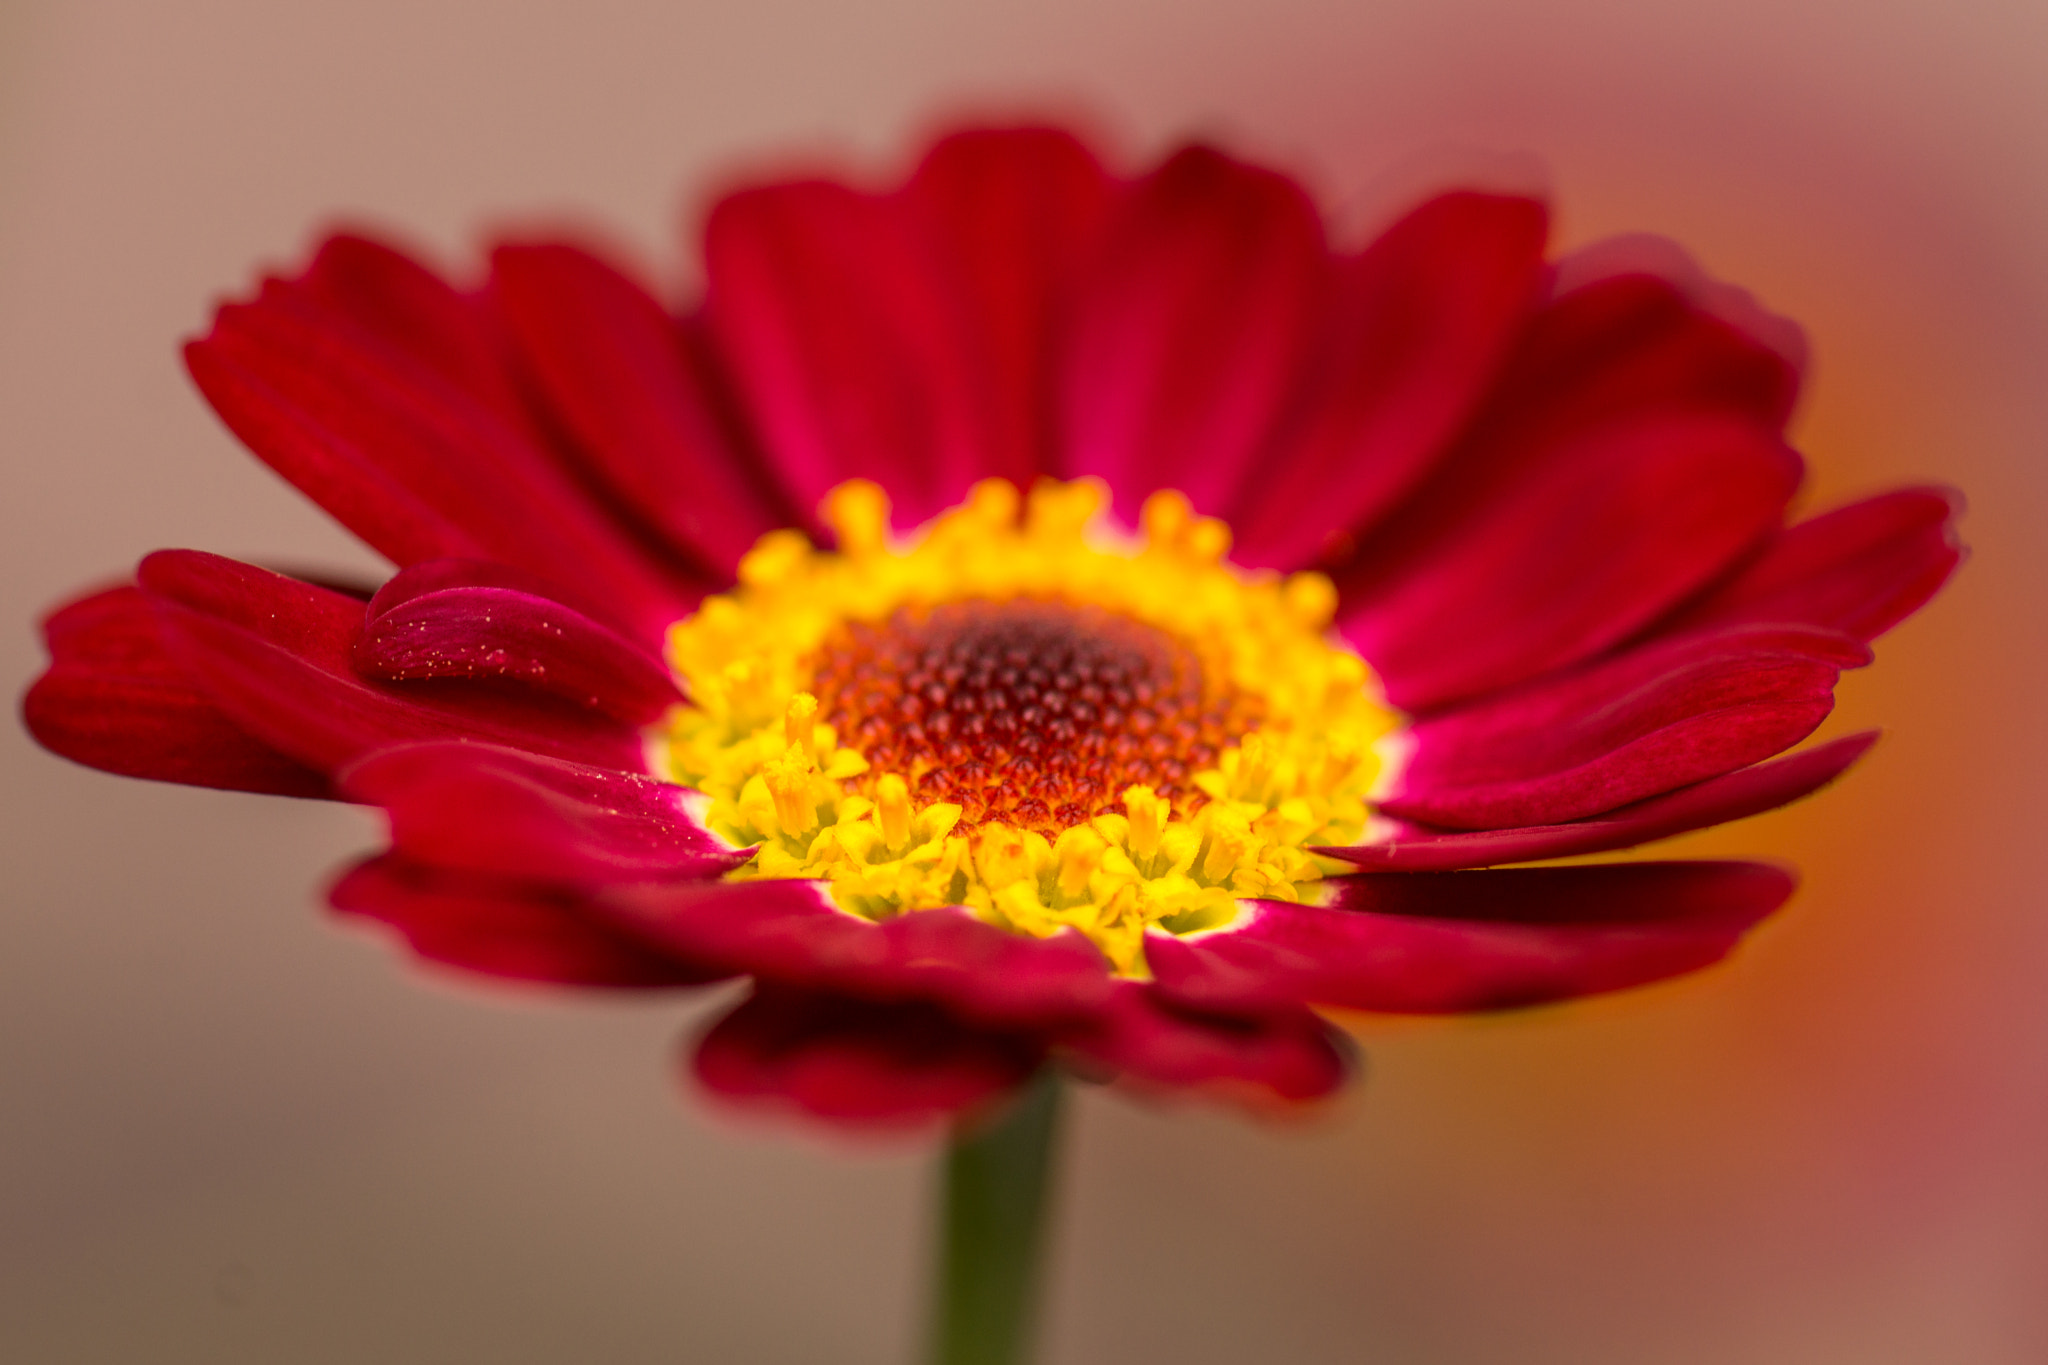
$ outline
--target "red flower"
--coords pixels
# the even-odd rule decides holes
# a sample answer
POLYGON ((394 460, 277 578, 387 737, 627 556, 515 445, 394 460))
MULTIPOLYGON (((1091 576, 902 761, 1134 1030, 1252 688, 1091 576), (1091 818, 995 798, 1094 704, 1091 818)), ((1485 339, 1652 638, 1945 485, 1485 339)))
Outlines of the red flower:
POLYGON ((205 397, 255 452, 401 569, 368 600, 192 550, 150 555, 131 584, 62 606, 45 623, 54 664, 25 698, 27 725, 49 749, 118 774, 382 805, 393 847, 341 877, 333 904, 395 927, 422 957, 498 976, 600 986, 673 986, 750 975, 754 993, 701 1040, 695 1066, 710 1088, 848 1119, 919 1119, 990 1099, 1052 1057, 1087 1074, 1299 1101, 1339 1085, 1345 1054, 1313 1006, 1433 1012, 1516 1006, 1629 986, 1710 964, 1790 893, 1787 873, 1751 863, 1494 866, 1622 848, 1779 806, 1830 782, 1872 743, 1865 733, 1778 758, 1829 714, 1834 678, 1937 589, 1958 562, 1949 492, 1903 489, 1785 527, 1801 464, 1781 435, 1800 380, 1797 330, 1638 243, 1546 263, 1541 203, 1468 192, 1428 200, 1357 252, 1331 250, 1313 204, 1285 177, 1194 147, 1134 181, 1113 178, 1065 134, 1027 130, 953 136, 887 195, 821 182, 768 185, 721 201, 706 229, 707 297, 679 320, 596 254, 561 242, 501 244, 482 288, 462 292, 390 247, 347 235, 218 317, 186 355, 205 397), (1343 641, 1367 663, 1404 724, 1361 833, 1379 706, 1343 641), (1145 528, 1146 547, 1084 530, 1089 484, 1042 484, 1022 522, 1011 490, 1086 475, 1107 485, 1109 528, 1145 528), (929 525, 927 560, 885 537, 879 498, 886 492, 900 537, 929 525))

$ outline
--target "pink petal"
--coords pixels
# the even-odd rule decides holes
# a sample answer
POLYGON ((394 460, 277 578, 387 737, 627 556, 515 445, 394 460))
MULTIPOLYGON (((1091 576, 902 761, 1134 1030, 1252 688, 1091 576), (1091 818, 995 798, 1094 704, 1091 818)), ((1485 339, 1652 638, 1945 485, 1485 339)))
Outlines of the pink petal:
POLYGON ((922 1127, 995 1102, 1021 1086, 1040 1066, 1042 1051, 1031 1041, 970 1028, 929 1004, 855 1001, 764 982, 697 1041, 692 1067, 697 1081, 713 1094, 730 1101, 795 1112, 834 1122, 877 1127, 922 1127))
POLYGON ((1385 842, 1316 851, 1351 862, 1362 870, 1384 872, 1436 872, 1574 856, 1625 848, 1755 815, 1799 799, 1825 786, 1865 753, 1877 738, 1877 731, 1865 731, 1770 762, 1752 766, 1616 810, 1601 817, 1572 823, 1458 833, 1413 829, 1385 842))
POLYGON ((1430 1013, 1518 1007, 1629 987, 1697 969, 1725 956, 1744 932, 1783 903, 1794 887, 1792 876, 1776 868, 1746 863, 1635 863, 1443 873, 1361 874, 1336 880, 1336 901, 1327 907, 1253 901, 1237 926, 1183 939, 1155 932, 1148 939, 1147 958, 1161 993, 1192 1008, 1232 1011, 1267 1009, 1298 1002, 1379 1011, 1430 1013))
POLYGON ((1961 513, 1961 496, 1950 489, 1924 487, 1895 490, 1812 518, 1781 532, 1759 557, 1684 611, 1665 628, 1679 630, 1758 622, 1798 622, 1838 630, 1865 641, 1876 638, 1923 605, 1945 582, 1964 557, 1952 522, 1961 513))
POLYGON ((363 862, 344 874, 328 895, 338 912, 384 923, 397 931, 415 954, 428 961, 495 978, 595 987, 649 987, 700 984, 718 975, 647 950, 601 924, 582 918, 572 897, 527 885, 425 868, 390 854, 363 862))
POLYGON ((1359 255, 1339 261, 1335 312, 1312 394, 1265 466, 1241 493, 1234 559, 1243 564, 1293 569, 1323 557, 1335 537, 1360 534, 1417 481, 1464 427, 1538 299, 1545 277, 1546 208, 1537 201, 1460 192, 1436 197, 1410 212, 1359 255))
POLYGON ((140 587, 156 613, 170 653, 237 727, 311 768, 330 773, 371 749, 428 739, 470 738, 630 771, 645 771, 640 735, 633 729, 546 698, 534 700, 460 682, 376 685, 357 676, 349 659, 365 618, 362 602, 226 559, 191 551, 163 551, 144 560, 138 572, 140 587))
POLYGON ((518 347, 551 408, 616 499, 721 579, 731 579, 739 559, 762 533, 792 520, 773 494, 757 485, 752 469, 720 428, 698 362, 688 353, 681 329, 653 298, 613 267, 571 244, 502 245, 493 255, 493 289, 518 347))
POLYGON ((532 688, 604 713, 628 725, 647 725, 682 698, 665 666, 641 647, 572 608, 541 596, 504 587, 462 586, 408 594, 407 569, 374 598, 366 627, 351 649, 354 666, 365 677, 392 681, 443 678, 496 680, 532 688))
POLYGON ((1799 478, 1799 461, 1774 435, 1731 417, 1698 412, 1655 414, 1510 451, 1483 466, 1447 464, 1427 491, 1400 512, 1368 556, 1340 574, 1340 629, 1381 674, 1389 699, 1406 710, 1424 711, 1505 687, 1594 654, 1625 639, 1708 581, 1774 527, 1799 478))
POLYGON ((551 455, 499 408, 456 386, 408 351, 360 330, 297 286, 273 282, 256 302, 223 307, 210 334, 187 347, 188 366, 210 402, 249 447, 372 546, 401 564, 449 556, 495 559, 582 586, 623 622, 650 639, 689 609, 701 588, 640 554, 623 528, 604 514, 551 455))
POLYGON ((90 595, 52 612, 42 624, 53 663, 23 697, 23 721, 39 744, 74 761, 117 774, 207 787, 309 797, 331 795, 327 779, 256 740, 235 726, 164 647, 154 612, 137 588, 125 586, 90 595))
POLYGON ((1841 668, 1868 663, 1868 648, 1833 632, 1793 627, 1759 627, 1672 638, 1421 721, 1412 728, 1413 754, 1383 811, 1398 818, 1464 830, 1558 823, 1591 815, 1732 771, 1786 749, 1810 733, 1833 707, 1832 688, 1841 668))
POLYGON ((1235 162, 1205 147, 1183 149, 1138 185, 1111 228, 1099 261, 1083 287, 1060 370, 1061 473, 1099 475, 1111 483, 1118 513, 1133 521, 1146 495, 1160 488, 1178 488, 1205 512, 1229 514, 1233 495, 1271 436, 1308 362, 1334 280, 1317 211, 1297 184, 1282 176, 1235 162))
POLYGON ((465 741, 446 741, 379 750, 339 773, 338 783, 351 799, 382 806, 390 818, 395 851, 418 863, 563 885, 592 885, 652 878, 715 878, 746 859, 709 833, 687 810, 687 790, 640 775, 567 762, 517 750, 465 741))
POLYGON ((1109 997, 1112 981, 1105 958, 1086 938, 1069 929, 1045 940, 1016 934, 988 925, 960 906, 918 911, 875 924, 837 908, 820 884, 799 881, 724 883, 713 892, 691 884, 651 885, 612 890, 600 898, 619 924, 649 941, 671 946, 681 955, 790 984, 869 1000, 929 1000, 973 1023, 999 1027, 1032 1026, 1092 1016, 1109 997))
POLYGON ((1084 1070, 1099 1071, 1141 1089, 1175 1090, 1198 1089, 1256 1105, 1311 1100, 1340 1088, 1351 1066, 1340 1036, 1319 1018, 1290 1000, 1251 1017, 1214 1015, 1190 1010, 1143 984, 1121 980, 1110 1007, 1087 1026, 1060 1035, 1060 1047, 1084 1070))

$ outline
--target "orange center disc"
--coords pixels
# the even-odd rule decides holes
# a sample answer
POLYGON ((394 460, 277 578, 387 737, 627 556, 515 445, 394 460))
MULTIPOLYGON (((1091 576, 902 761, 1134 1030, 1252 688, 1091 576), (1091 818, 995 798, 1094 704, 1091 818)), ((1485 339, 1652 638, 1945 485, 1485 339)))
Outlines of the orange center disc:
POLYGON ((961 806, 963 828, 996 821, 1049 835, 1117 808, 1127 787, 1143 783, 1184 813, 1202 801, 1188 781, 1259 721, 1256 700, 1207 675, 1197 652, 1167 632, 1112 611, 1055 600, 1018 599, 1003 602, 965 601, 900 612, 881 624, 848 623, 834 632, 816 658, 814 685, 822 717, 881 774, 901 774, 919 803, 952 802, 961 806))

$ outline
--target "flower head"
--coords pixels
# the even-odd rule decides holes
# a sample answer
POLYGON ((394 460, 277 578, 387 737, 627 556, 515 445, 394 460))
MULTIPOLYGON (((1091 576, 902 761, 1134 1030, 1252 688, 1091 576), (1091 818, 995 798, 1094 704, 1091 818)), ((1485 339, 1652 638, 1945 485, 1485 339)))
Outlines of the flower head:
POLYGON ((773 183, 722 200, 705 231, 706 297, 673 314, 599 255, 565 242, 505 242, 469 290, 364 237, 332 237, 304 270, 225 308, 186 356, 202 392, 251 449, 400 567, 368 600, 195 551, 150 555, 131 584, 65 605, 46 622, 53 664, 24 702, 30 729, 57 752, 120 774, 381 805, 392 845, 335 884, 337 908, 393 925, 422 957, 499 976, 621 988, 752 978, 753 994, 700 1039, 695 1067, 710 1088, 845 1119, 918 1120, 995 1099, 1050 1059, 1090 1075, 1291 1103, 1337 1087, 1346 1056, 1318 1008, 1443 1012, 1525 1005, 1643 983, 1712 963, 1791 892, 1786 873, 1745 862, 1512 866, 1622 848, 1772 808, 1828 783, 1869 747, 1867 733, 1790 753, 1829 714, 1835 677, 1937 589, 1958 562, 1950 493, 1909 488, 1788 525, 1801 462, 1782 437, 1800 377, 1798 333, 1736 292, 1613 246, 1550 264, 1540 203, 1464 191, 1427 200, 1359 249, 1332 248, 1311 202, 1288 179, 1197 147, 1124 180, 1062 132, 1019 129, 946 138, 894 192, 773 183))

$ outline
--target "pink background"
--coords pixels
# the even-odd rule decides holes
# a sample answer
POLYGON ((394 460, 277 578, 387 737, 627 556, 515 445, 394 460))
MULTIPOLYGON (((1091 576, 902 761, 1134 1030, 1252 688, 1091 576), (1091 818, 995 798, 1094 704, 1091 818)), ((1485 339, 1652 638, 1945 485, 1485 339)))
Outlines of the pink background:
MULTIPOLYGON (((233 445, 182 378, 174 345, 261 261, 288 262, 337 213, 393 225, 458 261, 483 223, 565 215, 604 222, 678 288, 690 278, 683 225, 721 174, 800 152, 895 167, 915 133, 956 108, 1083 110, 1133 159, 1199 132, 1301 172, 1347 222, 1366 222, 1450 166, 1515 177, 1547 164, 1567 245, 1628 228, 1663 231, 1810 328, 1818 361, 1797 431, 1814 464, 1813 504, 1924 476, 1968 488, 1975 559, 1944 599, 1881 645, 1879 667, 1847 681, 1828 734, 1882 722, 1893 735, 1841 790, 1678 848, 1797 860, 1807 889, 1724 970, 1622 998, 1482 1021, 1368 1025, 1369 1079, 1321 1116, 1285 1128, 1086 1095, 1075 1109, 1049 1319, 1049 1361, 2026 1365, 2048 1358, 2048 927, 2043 898, 2043 586, 2048 584, 2048 8, 1982 0, 1719 0, 1710 4, 1481 0, 1111 0, 669 3, 16 2, 0 11, 0 414, 4 414, 4 674, 17 689, 40 664, 27 622, 42 605, 167 544, 359 570, 372 560, 233 445)), ((928 1164, 916 1150, 856 1151, 731 1123, 670 1086, 673 1040, 701 1003, 567 1001, 428 978, 315 909, 318 879, 377 834, 359 811, 111 780, 52 758, 4 732, 6 911, 0 918, 0 1359, 41 1362, 902 1361, 915 1339, 928 1164)))

